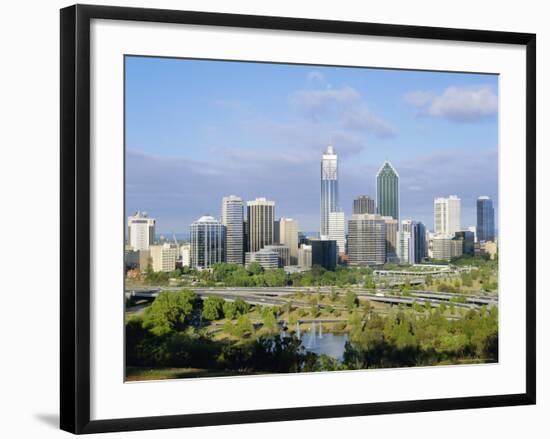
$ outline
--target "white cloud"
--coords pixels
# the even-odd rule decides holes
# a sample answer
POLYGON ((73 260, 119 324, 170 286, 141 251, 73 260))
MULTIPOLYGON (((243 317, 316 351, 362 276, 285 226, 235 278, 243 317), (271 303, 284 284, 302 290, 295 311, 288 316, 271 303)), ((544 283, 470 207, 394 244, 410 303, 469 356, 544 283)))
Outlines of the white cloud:
POLYGON ((498 97, 491 86, 477 86, 475 87, 449 87, 442 94, 438 95, 425 91, 416 91, 408 94, 404 97, 404 101, 409 104, 419 108, 422 114, 426 114, 435 117, 441 117, 452 121, 461 122, 475 122, 493 117, 498 113, 498 97))
POLYGON ((365 104, 356 108, 352 108, 343 114, 343 127, 358 130, 364 130, 369 131, 379 137, 385 138, 394 136, 397 134, 397 130, 387 122, 369 110, 365 104))
POLYGON ((382 138, 392 137, 397 134, 397 130, 381 117, 372 112, 359 92, 351 86, 343 86, 339 88, 333 88, 309 90, 301 90, 295 93, 291 98, 291 102, 297 109, 305 114, 315 122, 320 122, 324 117, 324 122, 331 123, 335 122, 345 129, 364 131, 382 138))

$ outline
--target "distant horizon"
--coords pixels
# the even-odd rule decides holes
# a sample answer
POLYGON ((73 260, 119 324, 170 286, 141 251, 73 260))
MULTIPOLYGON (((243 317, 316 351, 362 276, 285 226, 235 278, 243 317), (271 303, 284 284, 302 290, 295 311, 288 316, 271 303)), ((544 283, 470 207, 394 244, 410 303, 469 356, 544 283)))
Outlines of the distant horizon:
POLYGON ((498 227, 498 79, 497 75, 255 63, 209 61, 146 57, 126 57, 126 218, 138 210, 147 211, 163 234, 185 234, 193 221, 208 213, 220 220, 222 197, 234 194, 246 201, 263 196, 275 202, 276 219, 283 216, 297 219, 301 230, 319 231, 320 169, 321 154, 332 143, 339 160, 340 207, 350 219, 353 199, 361 194, 375 198, 375 175, 385 159, 389 160, 400 175, 400 220, 409 219, 423 222, 429 230, 433 230, 433 198, 456 195, 462 199, 462 229, 476 225, 476 201, 479 196, 490 196, 495 208, 495 223, 498 227))

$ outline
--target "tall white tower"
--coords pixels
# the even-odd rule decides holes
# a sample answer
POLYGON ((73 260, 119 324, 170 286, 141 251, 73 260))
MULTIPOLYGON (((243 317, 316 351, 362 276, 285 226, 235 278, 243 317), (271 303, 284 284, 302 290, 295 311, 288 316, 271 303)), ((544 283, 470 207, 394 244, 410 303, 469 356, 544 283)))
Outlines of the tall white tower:
POLYGON ((244 213, 244 204, 242 198, 232 195, 222 198, 222 216, 221 214, 222 224, 226 227, 225 232, 226 245, 225 250, 226 262, 236 264, 244 264, 244 233, 243 229, 244 213))
POLYGON ((330 144, 322 156, 321 165, 321 177, 320 222, 320 235, 325 236, 329 235, 329 212, 336 212, 338 207, 338 159, 333 147, 330 144))
POLYGON ((461 199, 454 195, 452 195, 447 198, 442 197, 434 199, 434 230, 436 235, 447 236, 452 237, 457 232, 461 230, 461 199))
POLYGON ((128 217, 128 243, 132 250, 147 250, 154 243, 155 231, 155 219, 149 218, 145 212, 138 211, 132 216, 128 217))

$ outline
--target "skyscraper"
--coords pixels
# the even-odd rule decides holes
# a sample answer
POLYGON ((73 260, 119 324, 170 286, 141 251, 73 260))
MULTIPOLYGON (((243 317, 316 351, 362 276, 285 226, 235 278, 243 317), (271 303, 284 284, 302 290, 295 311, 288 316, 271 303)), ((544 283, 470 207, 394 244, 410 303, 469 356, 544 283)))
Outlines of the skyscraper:
POLYGON ((399 221, 399 206, 400 200, 399 195, 399 176, 397 172, 390 162, 386 160, 378 171, 376 178, 377 210, 378 213, 383 216, 390 216, 399 221))
POLYGON ((289 248, 290 254, 290 264, 286 265, 297 265, 298 261, 298 236, 299 226, 297 221, 291 218, 286 218, 284 217, 279 219, 279 243, 284 244, 289 248))
POLYGON ((434 226, 435 234, 438 235, 450 237, 454 237, 455 233, 461 230, 461 199, 454 195, 452 195, 447 198, 442 197, 434 199, 434 226))
POLYGON ((320 236, 328 236, 329 232, 329 213, 332 212, 337 211, 338 205, 338 160, 333 148, 330 144, 322 156, 321 165, 321 188, 320 221, 320 236))
POLYGON ((476 228, 478 241, 495 241, 494 209, 492 200, 487 196, 480 196, 477 200, 477 226, 476 228))
POLYGON ((426 230, 425 225, 421 222, 413 222, 411 230, 411 234, 413 242, 411 255, 412 255, 410 263, 420 263, 427 256, 426 239, 426 230))
POLYGON ((247 220, 248 244, 247 248, 248 252, 257 252, 265 246, 270 245, 274 243, 274 225, 275 203, 264 198, 257 198, 253 201, 247 201, 247 220))
POLYGON ((145 212, 138 211, 132 216, 128 217, 128 243, 132 251, 133 250, 147 250, 154 243, 155 233, 155 219, 149 218, 145 212))
POLYGON ((196 268, 208 268, 218 262, 223 262, 225 259, 225 226, 211 216, 203 216, 191 224, 190 228, 191 242, 191 267, 196 268))
POLYGON ((398 237, 397 244, 398 249, 397 253, 401 264, 409 264, 414 263, 412 254, 410 254, 414 252, 414 243, 412 235, 413 233, 412 231, 414 222, 410 220, 402 220, 401 225, 399 232, 397 232, 398 237))
POLYGON ((345 216, 344 212, 329 212, 329 231, 328 238, 336 241, 337 245, 337 250, 338 254, 344 254, 346 245, 345 224, 345 216))
POLYGON ((242 199, 236 196, 232 195, 222 199, 222 223, 225 227, 225 235, 226 243, 225 247, 226 263, 243 264, 244 256, 244 243, 243 216, 244 204, 242 199))
POLYGON ((348 256, 349 264, 353 266, 376 265, 381 265, 385 263, 386 259, 386 224, 380 215, 362 214, 360 215, 353 215, 351 220, 348 223, 348 256))
POLYGON ((353 204, 353 214, 376 214, 375 200, 367 195, 361 195, 354 199, 353 204))
POLYGON ((397 256, 397 236, 399 228, 399 221, 390 216, 386 216, 374 215, 380 218, 385 221, 386 229, 386 262, 396 262, 397 256))

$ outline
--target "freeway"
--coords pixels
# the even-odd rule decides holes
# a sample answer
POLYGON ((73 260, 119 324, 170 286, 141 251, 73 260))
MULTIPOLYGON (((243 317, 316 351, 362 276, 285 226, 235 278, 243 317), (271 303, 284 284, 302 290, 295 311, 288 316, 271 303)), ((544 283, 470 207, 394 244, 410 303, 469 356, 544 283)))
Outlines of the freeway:
MULTIPOLYGON (((438 306, 442 304, 448 305, 452 303, 457 308, 469 309, 478 308, 483 305, 490 306, 495 306, 499 303, 496 298, 476 296, 470 296, 448 293, 436 293, 429 291, 412 291, 409 296, 396 295, 389 291, 377 292, 366 291, 358 288, 352 288, 358 297, 381 303, 392 305, 402 305, 411 306, 415 303, 425 305, 438 306), (460 301, 453 302, 452 298, 459 298, 460 301)), ((248 303, 256 305, 263 305, 278 306, 286 304, 290 300, 286 297, 299 291, 303 292, 305 288, 289 287, 248 287, 244 288, 224 287, 196 288, 192 286, 191 290, 202 297, 217 296, 229 301, 233 301, 240 298, 248 303)), ((127 297, 154 298, 161 291, 180 291, 182 288, 172 287, 158 287, 147 289, 132 289, 126 291, 127 297)), ((292 298, 293 306, 304 307, 311 307, 310 303, 292 298)), ((330 292, 330 287, 321 287, 318 289, 324 293, 330 292)), ((318 290, 314 287, 313 292, 318 290)))

